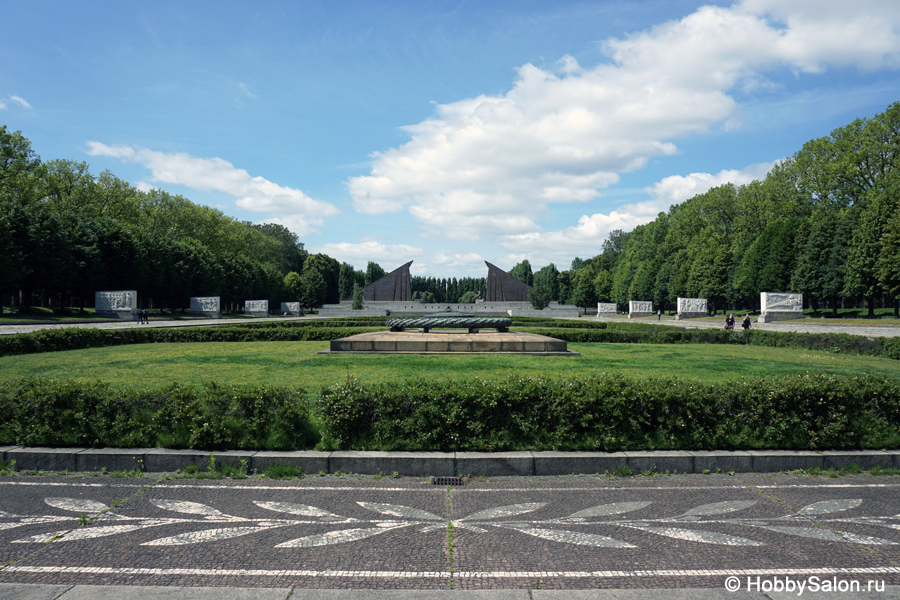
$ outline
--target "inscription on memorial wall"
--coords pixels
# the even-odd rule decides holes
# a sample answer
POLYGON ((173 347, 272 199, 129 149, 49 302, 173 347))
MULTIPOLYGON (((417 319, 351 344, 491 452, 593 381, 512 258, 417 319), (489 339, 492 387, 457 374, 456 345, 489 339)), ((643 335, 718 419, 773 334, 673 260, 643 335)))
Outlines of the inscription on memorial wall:
POLYGON ((761 312, 802 312, 803 301, 802 300, 802 294, 780 293, 773 293, 761 292, 761 312))
POLYGON ((281 312, 282 314, 286 313, 299 315, 300 311, 300 302, 281 302, 281 312))
POLYGON ((617 305, 614 303, 598 303, 598 314, 615 313, 617 312, 617 305))
POLYGON ((703 298, 677 298, 677 313, 707 313, 707 299, 703 298))

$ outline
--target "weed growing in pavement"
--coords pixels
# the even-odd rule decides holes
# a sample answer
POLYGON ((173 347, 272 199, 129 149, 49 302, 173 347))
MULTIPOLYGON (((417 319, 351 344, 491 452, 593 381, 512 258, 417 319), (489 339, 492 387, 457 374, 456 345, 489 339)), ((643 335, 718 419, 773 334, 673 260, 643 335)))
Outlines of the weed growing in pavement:
POLYGON ((295 479, 293 478, 303 479, 305 475, 301 469, 295 466, 275 463, 264 470, 264 475, 271 479, 295 479))
POLYGON ((145 476, 144 472, 138 469, 134 469, 130 470, 113 471, 109 476, 115 478, 141 478, 145 476))
POLYGON ((83 513, 79 515, 78 521, 78 525, 81 526, 87 525, 90 521, 91 520, 89 516, 83 513))
POLYGON ((900 469, 896 468, 891 468, 881 467, 877 465, 869 468, 869 474, 875 476, 900 476, 900 469))
POLYGON ((14 459, 9 461, 0 461, 0 475, 7 476, 16 476, 15 467, 16 462, 14 459))

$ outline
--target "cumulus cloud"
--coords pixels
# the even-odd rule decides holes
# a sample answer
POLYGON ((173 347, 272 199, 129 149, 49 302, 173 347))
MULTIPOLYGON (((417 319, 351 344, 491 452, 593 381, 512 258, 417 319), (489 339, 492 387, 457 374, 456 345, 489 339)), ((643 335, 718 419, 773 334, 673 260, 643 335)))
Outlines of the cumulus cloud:
POLYGON ((765 177, 777 161, 751 165, 739 170, 723 170, 716 174, 702 173, 692 173, 686 176, 669 176, 643 191, 652 198, 642 202, 624 204, 607 214, 599 213, 581 216, 576 225, 557 231, 528 233, 503 237, 500 241, 501 245, 511 251, 520 251, 524 248, 545 259, 542 264, 564 260, 574 255, 593 256, 599 253, 602 243, 608 236, 610 232, 618 229, 628 231, 639 225, 650 222, 673 205, 705 192, 714 187, 730 183, 740 186, 765 177))
POLYGON ((737 185, 744 185, 754 180, 762 179, 775 166, 776 162, 767 162, 751 165, 740 170, 723 170, 716 174, 702 173, 692 173, 686 176, 675 175, 664 178, 646 190, 650 194, 665 203, 665 209, 674 204, 703 193, 714 187, 729 183, 737 185))
MULTIPOLYGON (((643 168, 651 158, 676 154, 676 141, 684 136, 737 126, 737 91, 766 87, 771 72, 787 69, 799 73, 817 73, 831 67, 851 67, 864 70, 900 67, 900 4, 868 0, 849 4, 842 0, 746 0, 728 7, 704 6, 688 16, 621 39, 608 39, 601 44, 608 61, 587 69, 567 55, 552 69, 523 65, 509 93, 497 96, 481 96, 436 106, 434 117, 405 128, 411 139, 402 146, 374 154, 370 174, 349 179, 347 183, 356 211, 368 214, 408 211, 414 218, 451 237, 504 236, 508 240, 524 240, 539 233, 541 216, 555 203, 582 203, 597 199, 603 189, 618 182, 620 174, 643 168)), ((602 231, 606 222, 625 227, 636 218, 630 207, 625 213, 585 217, 574 232, 602 231)), ((674 193, 675 183, 689 184, 674 180, 660 185, 659 194, 674 193)))
POLYGON ((302 236, 314 231, 324 223, 323 217, 336 216, 340 211, 332 204, 311 198, 298 189, 279 185, 259 176, 251 176, 246 170, 238 168, 222 158, 201 158, 182 153, 167 153, 124 145, 106 145, 99 142, 88 141, 88 154, 95 156, 104 156, 142 165, 151 171, 150 182, 182 185, 202 191, 221 191, 235 198, 235 205, 244 209, 271 214, 265 221, 284 224, 298 235, 302 236))
POLYGON ((324 253, 341 262, 346 262, 358 268, 364 269, 369 261, 379 262, 383 268, 389 271, 404 263, 423 255, 423 249, 403 244, 385 244, 379 241, 370 240, 356 243, 343 242, 339 243, 328 243, 309 251, 313 253, 324 253), (396 266, 390 267, 388 266, 399 260, 400 262, 396 266))

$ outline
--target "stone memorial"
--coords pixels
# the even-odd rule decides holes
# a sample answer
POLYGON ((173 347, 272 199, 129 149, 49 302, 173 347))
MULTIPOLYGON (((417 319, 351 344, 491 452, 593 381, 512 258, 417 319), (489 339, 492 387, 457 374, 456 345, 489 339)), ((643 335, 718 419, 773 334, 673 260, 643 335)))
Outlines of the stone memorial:
POLYGON ((190 297, 190 314, 193 316, 198 316, 216 318, 221 318, 220 297, 190 297))
POLYGON ((97 316, 127 320, 134 319, 137 311, 137 293, 134 289, 124 291, 103 291, 95 292, 95 312, 97 316))
POLYGON ((613 316, 617 314, 617 305, 614 303, 597 303, 597 316, 613 316))
POLYGON ((411 301, 412 296, 411 287, 411 277, 409 268, 413 261, 408 262, 381 278, 366 286, 363 291, 363 298, 364 302, 386 301, 411 301))
POLYGON ((677 313, 675 317, 676 320, 704 317, 708 316, 707 307, 707 299, 703 298, 683 298, 679 297, 677 300, 677 313))
POLYGON ((245 303, 245 314, 252 316, 263 317, 268 317, 268 300, 247 300, 245 303))
POLYGON ((280 314, 285 315, 295 316, 299 316, 301 311, 300 302, 282 302, 281 305, 280 314))
POLYGON ((803 299, 802 294, 788 293, 773 293, 763 292, 760 295, 761 309, 761 314, 757 322, 764 323, 782 320, 803 318, 803 299))
POLYGON ((629 301, 629 318, 649 316, 653 316, 655 313, 653 309, 653 301, 629 301))
POLYGON ((488 267, 488 274, 486 283, 487 291, 486 302, 528 302, 528 295, 532 288, 523 282, 488 262, 484 261, 488 267))

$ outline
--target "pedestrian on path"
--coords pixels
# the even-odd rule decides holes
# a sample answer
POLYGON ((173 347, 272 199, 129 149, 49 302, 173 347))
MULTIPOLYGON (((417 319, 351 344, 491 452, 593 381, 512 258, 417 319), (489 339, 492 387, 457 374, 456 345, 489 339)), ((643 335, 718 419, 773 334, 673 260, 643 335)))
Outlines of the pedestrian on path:
POLYGON ((661 319, 661 309, 658 309, 657 313, 658 319, 659 322, 661 319))
POLYGON ((726 318, 725 330, 728 331, 733 331, 734 329, 735 321, 734 317, 732 312, 732 314, 729 314, 726 318))
POLYGON ((750 314, 746 314, 743 320, 742 325, 742 326, 744 330, 745 331, 749 330, 751 326, 751 321, 749 315, 750 314))

